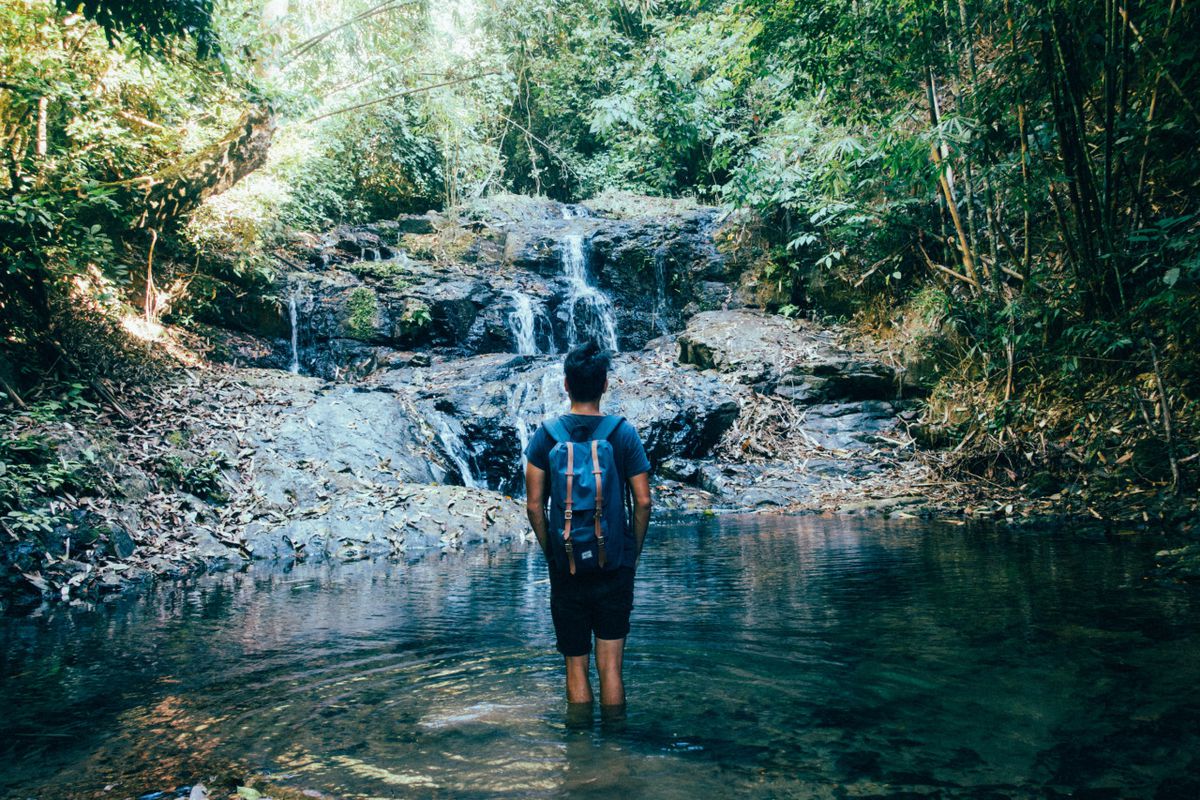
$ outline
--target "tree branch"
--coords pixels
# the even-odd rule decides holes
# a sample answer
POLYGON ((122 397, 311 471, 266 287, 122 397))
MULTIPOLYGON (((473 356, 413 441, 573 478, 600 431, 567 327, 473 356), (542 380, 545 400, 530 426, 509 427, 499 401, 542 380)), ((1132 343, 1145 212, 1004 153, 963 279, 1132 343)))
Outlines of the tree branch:
POLYGON ((382 97, 330 111, 304 120, 305 125, 340 114, 414 94, 426 92, 434 89, 470 81, 486 76, 499 74, 495 71, 488 71, 473 75, 445 81, 439 83, 406 90, 390 94, 382 97))
POLYGON ((284 65, 285 69, 306 53, 337 32, 372 17, 408 6, 416 4, 417 0, 405 0, 401 3, 396 0, 386 0, 384 2, 352 17, 348 20, 324 31, 298 44, 285 53, 283 57, 288 60, 284 65))

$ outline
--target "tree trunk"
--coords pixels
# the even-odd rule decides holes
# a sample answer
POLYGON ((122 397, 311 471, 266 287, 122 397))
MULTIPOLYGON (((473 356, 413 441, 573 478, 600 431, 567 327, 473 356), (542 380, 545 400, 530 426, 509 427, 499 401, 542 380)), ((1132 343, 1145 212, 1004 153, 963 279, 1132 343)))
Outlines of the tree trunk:
POLYGON ((225 191, 266 162, 275 126, 275 116, 268 107, 259 105, 244 112, 233 129, 223 138, 181 162, 153 175, 130 182, 138 196, 130 199, 132 203, 141 205, 142 212, 134 227, 161 231, 194 209, 207 198, 225 191))

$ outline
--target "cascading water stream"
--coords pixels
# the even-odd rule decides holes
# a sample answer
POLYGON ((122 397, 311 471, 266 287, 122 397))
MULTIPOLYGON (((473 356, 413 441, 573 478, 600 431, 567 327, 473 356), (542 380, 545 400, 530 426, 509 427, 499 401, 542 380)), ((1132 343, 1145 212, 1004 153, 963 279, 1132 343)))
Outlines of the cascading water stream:
POLYGON ((468 459, 469 454, 466 446, 461 439, 450 427, 445 419, 440 419, 438 427, 438 433, 439 439, 447 455, 458 470, 464 486, 477 489, 479 485, 472 472, 468 459))
POLYGON ((655 251, 653 260, 655 275, 655 302, 653 318, 656 327, 660 334, 664 335, 669 333, 666 316, 665 254, 661 247, 655 251))
POLYGON ((518 354, 527 355, 537 355, 540 351, 537 344, 536 329, 536 323, 537 315, 535 311, 533 298, 523 292, 514 290, 509 293, 515 309, 507 315, 509 326, 512 331, 518 354))
POLYGON ((588 282, 587 269, 587 256, 582 234, 571 234, 564 237, 561 257, 564 275, 568 281, 568 294, 564 302, 567 312, 567 335, 569 347, 574 347, 586 339, 596 340, 613 352, 619 351, 614 310, 611 301, 603 292, 588 282))
POLYGON ((563 386, 563 370, 561 364, 555 364, 542 371, 540 381, 521 380, 514 385, 508 398, 508 417, 517 435, 520 448, 520 460, 521 474, 514 479, 514 493, 524 494, 523 472, 526 461, 524 453, 532 434, 544 419, 563 413, 567 406, 568 399, 563 386))
POLYGON ((288 302, 288 310, 290 329, 291 361, 289 367, 289 371, 293 374, 299 374, 301 368, 298 349, 298 307, 297 296, 294 291, 289 297, 288 302))

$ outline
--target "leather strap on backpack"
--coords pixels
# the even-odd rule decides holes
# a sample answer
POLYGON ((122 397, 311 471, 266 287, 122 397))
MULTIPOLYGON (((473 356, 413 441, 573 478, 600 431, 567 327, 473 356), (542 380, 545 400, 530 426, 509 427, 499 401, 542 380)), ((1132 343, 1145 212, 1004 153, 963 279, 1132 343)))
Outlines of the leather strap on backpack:
POLYGON ((598 546, 598 564, 602 570, 606 565, 606 557, 605 540, 602 532, 603 502, 603 492, 601 470, 598 458, 598 440, 594 438, 591 442, 591 450, 594 480, 596 489, 594 523, 594 531, 598 546))
POLYGON ((570 537, 572 522, 572 512, 573 500, 572 496, 573 478, 574 445, 567 443, 568 457, 566 475, 566 488, 563 537, 564 545, 568 558, 570 574, 574 575, 576 571, 575 561, 573 555, 573 544, 570 537))

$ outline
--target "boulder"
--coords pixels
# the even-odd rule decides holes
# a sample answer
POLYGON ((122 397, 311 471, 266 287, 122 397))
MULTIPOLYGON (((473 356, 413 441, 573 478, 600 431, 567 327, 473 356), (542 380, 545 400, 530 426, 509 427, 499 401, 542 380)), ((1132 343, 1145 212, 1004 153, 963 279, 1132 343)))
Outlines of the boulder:
POLYGON ((801 405, 837 400, 846 401, 889 399, 896 396, 898 389, 896 370, 889 366, 843 346, 834 331, 809 322, 751 310, 706 311, 692 317, 678 339, 678 361, 707 370, 715 370, 740 383, 751 385, 764 392, 771 392, 801 405))
POLYGON ((414 234, 421 235, 434 233, 436 229, 436 224, 440 219, 440 215, 431 211, 424 214, 403 214, 396 218, 396 230, 401 234, 414 234))
POLYGON ((128 558, 136 551, 137 546, 131 535, 122 527, 114 525, 107 528, 105 535, 107 552, 113 559, 122 560, 128 558))

